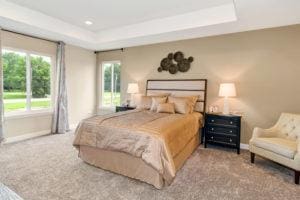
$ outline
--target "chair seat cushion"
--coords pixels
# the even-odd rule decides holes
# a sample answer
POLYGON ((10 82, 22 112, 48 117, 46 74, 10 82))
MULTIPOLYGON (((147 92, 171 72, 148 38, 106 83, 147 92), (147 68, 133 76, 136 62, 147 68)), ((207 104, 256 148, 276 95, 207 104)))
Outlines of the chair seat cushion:
POLYGON ((281 138, 254 138, 256 139, 252 140, 252 144, 256 146, 275 153, 291 159, 295 158, 294 157, 297 152, 297 143, 298 142, 287 139, 281 138))

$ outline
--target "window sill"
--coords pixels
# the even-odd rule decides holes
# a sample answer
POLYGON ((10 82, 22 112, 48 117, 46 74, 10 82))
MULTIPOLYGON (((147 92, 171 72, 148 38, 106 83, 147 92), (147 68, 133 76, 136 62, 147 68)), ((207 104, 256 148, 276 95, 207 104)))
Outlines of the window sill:
POLYGON ((4 115, 4 119, 7 120, 14 119, 18 119, 34 117, 45 116, 52 115, 53 113, 53 111, 49 109, 45 109, 43 110, 30 111, 16 112, 12 112, 4 115))
POLYGON ((114 113, 116 109, 116 107, 114 106, 110 107, 102 107, 98 108, 97 113, 98 115, 102 115, 114 113))
POLYGON ((116 106, 102 106, 98 108, 100 109, 98 110, 109 111, 115 110, 116 106))

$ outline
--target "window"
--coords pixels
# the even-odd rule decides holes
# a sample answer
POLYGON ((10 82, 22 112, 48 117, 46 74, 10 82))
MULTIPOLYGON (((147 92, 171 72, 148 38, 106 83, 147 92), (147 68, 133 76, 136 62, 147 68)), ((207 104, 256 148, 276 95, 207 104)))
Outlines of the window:
POLYGON ((121 100, 120 95, 120 77, 121 63, 118 61, 111 61, 109 62, 103 62, 102 65, 102 107, 110 107, 120 105, 121 100))
POLYGON ((49 109, 51 106, 51 57, 26 52, 3 49, 2 52, 3 72, 4 94, 4 112, 8 113, 24 111, 28 111, 45 109, 49 109))

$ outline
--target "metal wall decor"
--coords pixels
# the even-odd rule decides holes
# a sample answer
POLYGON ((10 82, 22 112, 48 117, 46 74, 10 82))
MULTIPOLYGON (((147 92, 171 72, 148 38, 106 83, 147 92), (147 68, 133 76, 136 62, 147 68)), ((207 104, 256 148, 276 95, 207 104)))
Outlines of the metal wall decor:
POLYGON ((193 63, 194 58, 192 57, 184 58, 184 54, 180 51, 178 51, 173 54, 174 53, 169 53, 166 58, 164 58, 161 60, 160 67, 157 68, 158 72, 167 71, 169 71, 170 74, 175 74, 179 71, 180 72, 187 72, 190 68, 192 61, 193 63))

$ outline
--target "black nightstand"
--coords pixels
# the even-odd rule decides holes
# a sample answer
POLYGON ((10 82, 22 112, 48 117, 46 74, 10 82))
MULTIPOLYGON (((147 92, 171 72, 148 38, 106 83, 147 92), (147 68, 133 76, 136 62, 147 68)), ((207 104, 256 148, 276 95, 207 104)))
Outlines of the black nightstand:
POLYGON ((241 120, 241 116, 235 115, 225 115, 217 113, 206 113, 205 121, 204 134, 205 132, 204 141, 204 145, 206 149, 208 143, 209 144, 217 144, 237 149, 237 152, 239 155, 240 151, 240 138, 241 120))
POLYGON ((131 110, 135 109, 135 107, 125 106, 116 106, 116 112, 127 111, 127 110, 131 110))

